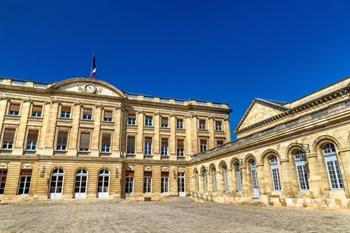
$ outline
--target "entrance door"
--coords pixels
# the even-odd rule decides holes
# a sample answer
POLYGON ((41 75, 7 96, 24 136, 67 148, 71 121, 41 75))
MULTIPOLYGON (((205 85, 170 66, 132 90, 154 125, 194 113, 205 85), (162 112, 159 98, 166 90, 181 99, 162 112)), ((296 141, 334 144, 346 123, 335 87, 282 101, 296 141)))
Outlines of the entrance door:
POLYGON ((259 198, 260 194, 259 193, 259 188, 258 184, 257 173, 255 161, 253 161, 253 163, 252 161, 250 165, 251 171, 252 182, 253 190, 253 198, 259 198))
POLYGON ((86 194, 87 180, 87 171, 84 169, 80 169, 76 172, 75 185, 75 198, 79 199, 86 198, 86 194))
POLYGON ((97 193, 98 198, 108 198, 109 196, 109 171, 107 169, 103 169, 99 172, 98 183, 98 195, 97 193))
POLYGON ((178 175, 178 192, 180 197, 186 197, 185 186, 185 174, 183 172, 179 172, 178 175))
POLYGON ((63 169, 59 168, 58 169, 54 169, 51 175, 50 188, 50 199, 61 199, 62 197, 62 191, 64 174, 63 169))

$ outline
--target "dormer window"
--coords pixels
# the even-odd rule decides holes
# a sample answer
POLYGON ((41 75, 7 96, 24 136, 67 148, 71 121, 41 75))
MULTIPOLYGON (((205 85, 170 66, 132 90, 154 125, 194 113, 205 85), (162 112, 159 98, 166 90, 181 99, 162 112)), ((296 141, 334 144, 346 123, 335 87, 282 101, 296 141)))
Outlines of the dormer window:
POLYGON ((18 103, 10 103, 9 112, 8 110, 8 115, 15 116, 19 116, 20 106, 20 104, 18 103))

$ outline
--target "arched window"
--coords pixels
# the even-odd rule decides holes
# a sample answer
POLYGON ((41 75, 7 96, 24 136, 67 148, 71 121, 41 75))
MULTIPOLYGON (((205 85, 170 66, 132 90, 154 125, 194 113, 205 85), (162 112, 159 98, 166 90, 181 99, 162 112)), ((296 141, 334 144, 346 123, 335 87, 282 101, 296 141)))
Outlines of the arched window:
POLYGON ((224 192, 228 192, 229 190, 228 175, 227 167, 226 164, 223 164, 221 167, 222 176, 223 180, 224 189, 223 190, 224 192))
POLYGON ((109 189, 109 179, 110 173, 108 169, 101 169, 98 175, 98 197, 101 198, 106 198, 108 197, 109 189))
POLYGON ((304 150, 298 149, 292 153, 294 159, 296 170, 298 180, 300 189, 301 191, 305 191, 309 190, 308 175, 306 163, 306 158, 304 150))
POLYGON ((234 164, 234 168, 236 181, 236 190, 237 192, 241 192, 242 190, 242 177, 241 172, 240 165, 238 161, 237 160, 234 164))
POLYGON ((280 180, 279 170, 278 159, 276 155, 273 154, 269 156, 269 160, 271 171, 272 179, 273 183, 273 187, 274 191, 281 191, 281 187, 280 180))
POLYGON ((64 172, 62 168, 57 168, 53 170, 51 174, 50 185, 50 198, 53 199, 58 199, 62 197, 63 184, 64 180, 64 172))
POLYGON ((217 192, 217 180, 216 171, 215 167, 212 167, 211 171, 212 179, 212 186, 213 192, 217 192))
POLYGON ((198 172, 196 171, 194 172, 194 176, 195 190, 197 192, 199 192, 199 187, 198 172))
POLYGON ((207 173, 205 168, 202 168, 202 172, 201 173, 202 177, 203 189, 204 192, 208 192, 208 180, 207 173))
POLYGON ((343 183, 338 163, 337 158, 336 150, 334 144, 330 143, 328 143, 323 146, 323 154, 325 159, 326 167, 328 175, 330 187, 333 189, 342 189, 343 187, 343 183))
POLYGON ((86 169, 78 169, 75 176, 75 188, 74 186, 75 192, 75 198, 84 198, 86 197, 87 183, 88 174, 86 169))
POLYGON ((259 198, 260 195, 259 190, 258 180, 256 167, 256 163, 254 159, 250 159, 248 163, 249 163, 251 177, 252 181, 253 197, 254 198, 259 198))

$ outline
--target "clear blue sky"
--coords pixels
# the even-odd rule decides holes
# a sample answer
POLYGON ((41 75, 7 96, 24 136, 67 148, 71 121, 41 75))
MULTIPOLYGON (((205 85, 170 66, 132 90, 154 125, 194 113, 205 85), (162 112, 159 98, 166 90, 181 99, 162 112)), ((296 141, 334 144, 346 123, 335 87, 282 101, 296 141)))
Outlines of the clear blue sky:
POLYGON ((0 76, 49 82, 57 81, 74 76, 84 76, 89 75, 92 49, 96 52, 98 78, 108 81, 128 92, 182 98, 195 98, 229 103, 234 111, 231 116, 232 129, 254 97, 258 97, 286 101, 290 101, 342 78, 350 74, 350 1, 315 1, 302 0, 288 1, 233 1, 184 0, 180 1, 103 1, 48 1, 2 0, 0 8, 0 76))

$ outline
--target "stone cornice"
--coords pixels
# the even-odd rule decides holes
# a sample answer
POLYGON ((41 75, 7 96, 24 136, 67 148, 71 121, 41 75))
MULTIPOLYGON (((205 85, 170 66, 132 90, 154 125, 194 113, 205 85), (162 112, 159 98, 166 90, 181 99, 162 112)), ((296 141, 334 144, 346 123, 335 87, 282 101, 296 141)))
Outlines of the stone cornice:
POLYGON ((303 104, 293 109, 286 110, 286 111, 269 118, 262 121, 256 123, 247 127, 236 131, 236 134, 244 133, 260 128, 265 125, 294 115, 299 114, 313 108, 315 108, 320 105, 326 103, 330 102, 336 99, 338 99, 349 94, 349 88, 348 86, 346 87, 335 91, 329 94, 303 104))

